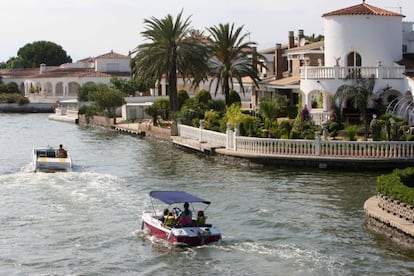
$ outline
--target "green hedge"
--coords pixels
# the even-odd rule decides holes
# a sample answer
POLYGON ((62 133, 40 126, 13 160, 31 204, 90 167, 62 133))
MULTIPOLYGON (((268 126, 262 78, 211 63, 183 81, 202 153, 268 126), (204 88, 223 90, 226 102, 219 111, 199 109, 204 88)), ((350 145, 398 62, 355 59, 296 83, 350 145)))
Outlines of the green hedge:
POLYGON ((414 206, 414 168, 410 168, 402 169, 395 169, 392 173, 384 175, 377 177, 377 192, 392 199, 414 206))

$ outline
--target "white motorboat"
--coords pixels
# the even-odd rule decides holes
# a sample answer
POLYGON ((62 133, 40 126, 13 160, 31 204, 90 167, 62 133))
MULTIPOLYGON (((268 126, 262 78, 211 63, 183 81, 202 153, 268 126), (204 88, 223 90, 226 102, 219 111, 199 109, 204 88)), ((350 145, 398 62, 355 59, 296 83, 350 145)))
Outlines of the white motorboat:
POLYGON ((36 172, 49 172, 68 171, 72 171, 72 161, 68 150, 61 148, 45 147, 43 148, 34 148, 32 154, 33 170, 36 172))

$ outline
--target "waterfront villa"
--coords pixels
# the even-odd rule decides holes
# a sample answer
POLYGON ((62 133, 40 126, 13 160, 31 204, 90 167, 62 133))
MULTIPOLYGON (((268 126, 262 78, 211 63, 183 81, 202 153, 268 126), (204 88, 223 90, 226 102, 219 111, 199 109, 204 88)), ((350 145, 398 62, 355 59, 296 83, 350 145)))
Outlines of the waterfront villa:
POLYGON ((112 77, 126 78, 130 78, 130 57, 111 51, 110 52, 94 57, 85 58, 74 63, 68 63, 57 66, 47 66, 47 64, 42 64, 40 68, 20 69, 0 69, 0 75, 5 83, 14 82, 18 84, 19 88, 32 103, 54 103, 65 100, 77 98, 77 88, 87 83, 105 84, 109 84, 112 77))
POLYGON ((326 13, 322 15, 324 23, 324 41, 310 43, 305 40, 303 30, 299 30, 298 38, 294 38, 293 32, 289 32, 288 45, 277 44, 274 48, 260 51, 265 56, 268 68, 264 73, 265 77, 261 83, 259 91, 259 97, 269 97, 269 93, 277 93, 290 96, 292 102, 297 99, 296 93, 302 93, 302 107, 306 105, 316 123, 326 120, 333 102, 333 97, 338 89, 346 83, 346 79, 351 73, 356 72, 361 76, 366 78, 375 76, 374 98, 380 98, 385 105, 393 104, 391 111, 405 118, 410 124, 414 126, 414 117, 412 99, 412 94, 414 87, 414 39, 413 22, 403 22, 404 15, 367 4, 364 1, 360 4, 326 13))

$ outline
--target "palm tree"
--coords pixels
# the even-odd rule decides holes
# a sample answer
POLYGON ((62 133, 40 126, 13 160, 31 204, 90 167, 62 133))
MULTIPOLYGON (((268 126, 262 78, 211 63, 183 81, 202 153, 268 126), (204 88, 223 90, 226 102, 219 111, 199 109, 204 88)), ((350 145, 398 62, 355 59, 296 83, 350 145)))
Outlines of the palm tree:
POLYGON ((210 87, 215 79, 216 80, 215 95, 220 87, 225 97, 226 105, 229 105, 230 101, 229 97, 230 89, 233 89, 233 81, 234 79, 240 84, 241 92, 245 92, 242 77, 250 77, 257 88, 260 79, 258 73, 257 66, 263 66, 263 57, 255 51, 255 47, 256 43, 249 41, 245 42, 249 35, 249 33, 242 34, 243 26, 237 28, 232 24, 226 23, 228 24, 221 24, 208 28, 210 35, 208 44, 212 54, 210 61, 210 75, 214 77, 210 84, 210 87))
POLYGON ((193 85, 197 85, 206 75, 208 71, 208 52, 205 44, 191 36, 190 17, 184 19, 181 11, 175 19, 170 14, 161 20, 154 17, 144 20, 145 30, 141 34, 148 42, 142 44, 136 47, 134 51, 135 56, 132 62, 133 77, 148 80, 156 80, 160 81, 163 76, 167 79, 171 112, 174 119, 178 110, 177 89, 177 75, 179 74, 184 78, 192 78, 193 85))
POLYGON ((359 75, 355 76, 351 76, 352 84, 350 85, 344 85, 338 88, 337 92, 335 94, 334 98, 338 103, 341 110, 344 103, 348 100, 352 100, 354 107, 360 111, 363 119, 365 130, 365 138, 369 137, 368 136, 368 117, 367 119, 368 104, 370 99, 373 94, 374 84, 375 86, 375 80, 374 75, 368 78, 364 78, 359 75))

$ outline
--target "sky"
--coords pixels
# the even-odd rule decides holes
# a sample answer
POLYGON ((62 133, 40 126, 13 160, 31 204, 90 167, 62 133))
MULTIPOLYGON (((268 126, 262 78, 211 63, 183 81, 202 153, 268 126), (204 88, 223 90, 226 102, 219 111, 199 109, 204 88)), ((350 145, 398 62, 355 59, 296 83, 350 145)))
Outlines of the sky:
MULTIPOLYGON (((42 40, 54 42, 62 47, 74 62, 87 57, 94 57, 112 51, 126 55, 144 41, 140 33, 144 30, 143 20, 154 17, 160 19, 170 14, 175 17, 182 10, 185 18, 190 17, 192 26, 207 33, 206 28, 223 23, 233 23, 238 27, 243 25, 244 32, 249 34, 250 40, 256 42, 259 50, 272 47, 277 43, 288 43, 288 31, 294 31, 295 37, 299 29, 304 30, 305 35, 316 35, 323 34, 323 14, 328 12, 362 3, 363 0, 210 0, 54 0, 0 0, 0 63, 16 56, 19 49, 27 44, 42 40)), ((403 21, 414 21, 414 0, 365 0, 368 4, 389 10, 399 12, 406 16, 403 21)))

